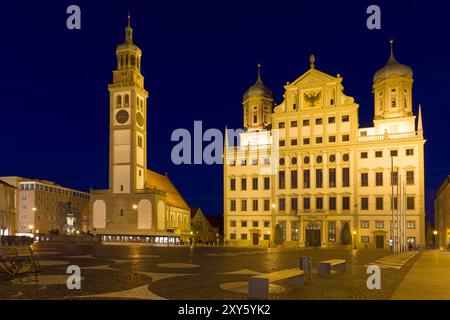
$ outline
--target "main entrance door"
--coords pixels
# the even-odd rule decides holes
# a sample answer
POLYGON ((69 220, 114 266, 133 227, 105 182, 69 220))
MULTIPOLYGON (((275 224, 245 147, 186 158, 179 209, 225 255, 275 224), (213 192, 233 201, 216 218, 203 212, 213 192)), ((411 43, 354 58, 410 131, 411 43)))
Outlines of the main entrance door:
POLYGON ((254 233, 252 234, 253 240, 253 245, 258 245, 259 243, 259 235, 258 233, 254 233))
POLYGON ((306 227, 306 233, 305 231, 306 241, 306 246, 309 247, 320 247, 321 245, 321 234, 320 225, 316 223, 309 223, 306 227))
POLYGON ((377 235, 375 239, 376 244, 376 248, 380 249, 384 248, 384 236, 380 235, 377 235))

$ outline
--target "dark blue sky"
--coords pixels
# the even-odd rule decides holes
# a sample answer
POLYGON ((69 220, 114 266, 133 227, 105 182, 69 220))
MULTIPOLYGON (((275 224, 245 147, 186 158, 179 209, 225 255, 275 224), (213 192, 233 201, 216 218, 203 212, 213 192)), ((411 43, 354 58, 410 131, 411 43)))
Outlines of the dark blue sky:
POLYGON ((222 166, 178 166, 171 165, 170 152, 174 144, 170 140, 171 132, 178 127, 192 130, 194 120, 202 120, 204 128, 242 127, 242 95, 256 79, 256 63, 263 63, 263 80, 275 91, 277 102, 282 102, 282 85, 295 79, 308 69, 308 58, 311 53, 316 54, 316 68, 331 75, 342 74, 346 93, 360 103, 360 126, 370 126, 373 116, 373 105, 371 89, 373 73, 387 62, 389 50, 388 40, 394 37, 397 60, 413 68, 415 81, 413 95, 415 113, 420 102, 423 108, 424 130, 426 138, 426 183, 427 215, 432 214, 434 197, 439 186, 450 172, 449 106, 450 80, 450 40, 447 11, 444 1, 296 1, 290 2, 238 1, 70 1, 18 1, 2 4, 0 24, 1 39, 0 62, 1 117, 0 132, 1 142, 0 175, 17 175, 51 180, 63 185, 86 190, 90 188, 106 188, 108 181, 108 116, 109 100, 107 86, 112 81, 112 71, 115 67, 115 47, 123 41, 128 9, 131 9, 135 41, 143 51, 142 71, 149 93, 149 167, 162 173, 166 171, 191 206, 200 206, 211 214, 222 214, 222 166), (70 32, 66 27, 66 7, 72 4, 80 5, 82 13, 82 30, 70 32), (382 11, 382 30, 372 32, 366 28, 366 8, 371 4, 378 4, 382 11))

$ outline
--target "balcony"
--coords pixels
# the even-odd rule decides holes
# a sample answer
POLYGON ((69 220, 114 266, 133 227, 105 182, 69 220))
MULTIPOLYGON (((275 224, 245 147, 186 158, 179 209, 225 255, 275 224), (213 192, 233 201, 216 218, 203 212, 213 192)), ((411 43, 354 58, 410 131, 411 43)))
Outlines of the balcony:
POLYGON ((358 142, 366 142, 383 141, 394 140, 413 139, 420 138, 422 137, 422 133, 418 131, 414 131, 416 132, 399 133, 395 133, 389 134, 388 133, 376 135, 364 136, 359 136, 358 138, 358 142))

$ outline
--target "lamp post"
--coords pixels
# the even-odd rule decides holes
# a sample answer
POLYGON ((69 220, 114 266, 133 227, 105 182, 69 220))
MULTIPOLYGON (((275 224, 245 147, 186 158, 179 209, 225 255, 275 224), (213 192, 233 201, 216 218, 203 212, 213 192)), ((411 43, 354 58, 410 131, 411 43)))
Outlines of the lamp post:
POLYGON ((190 244, 193 245, 193 238, 192 237, 193 233, 194 232, 190 231, 190 244))
POLYGON ((439 249, 440 246, 438 242, 438 236, 437 238, 438 234, 438 231, 434 230, 433 233, 434 237, 435 247, 437 249, 439 249))
POLYGON ((275 228, 274 230, 275 224, 275 214, 276 204, 273 203, 271 206, 272 208, 272 219, 269 234, 269 249, 273 240, 274 240, 273 237, 275 237, 275 228))
POLYGON ((354 249, 356 249, 356 232, 357 234, 356 230, 353 231, 354 245, 354 249))
POLYGON ((268 247, 270 248, 271 246, 271 231, 268 231, 269 239, 268 247))

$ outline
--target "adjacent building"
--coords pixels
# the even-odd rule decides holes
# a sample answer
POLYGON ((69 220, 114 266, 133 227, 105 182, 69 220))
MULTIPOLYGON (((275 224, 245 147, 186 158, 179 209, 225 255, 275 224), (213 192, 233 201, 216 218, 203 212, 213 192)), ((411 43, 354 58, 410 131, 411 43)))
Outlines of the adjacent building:
POLYGON ((213 225, 210 220, 210 217, 205 215, 200 208, 191 208, 191 227, 192 235, 191 240, 192 238, 192 243, 205 244, 218 244, 220 240, 219 228, 213 225))
POLYGON ((439 189, 437 193, 436 199, 434 203, 435 230, 438 233, 434 235, 436 241, 438 245, 441 249, 445 249, 449 247, 450 241, 450 174, 445 180, 439 189))
POLYGON ((109 190, 95 190, 91 192, 90 212, 92 213, 89 226, 92 232, 104 241, 134 241, 154 243, 178 243, 182 241, 189 241, 190 233, 190 208, 171 181, 167 175, 162 175, 147 169, 147 101, 148 93, 144 87, 144 78, 141 72, 141 63, 142 51, 133 41, 133 31, 129 21, 125 31, 125 41, 116 48, 117 68, 113 72, 113 82, 108 87, 110 95, 110 103, 109 114, 110 119, 109 160, 109 190))
POLYGON ((52 233, 67 234, 66 230, 68 229, 72 232, 80 231, 80 213, 89 203, 89 193, 79 191, 61 186, 50 181, 23 178, 23 177, 12 176, 10 177, 0 177, 0 180, 7 183, 15 188, 15 195, 9 197, 15 201, 14 205, 17 209, 14 229, 9 231, 11 235, 34 235, 38 236, 45 235, 52 233), (73 216, 76 219, 68 221, 69 216, 73 216))
POLYGON ((15 227, 16 209, 16 187, 1 180, 0 181, 0 236, 4 235, 5 236, 14 234, 15 227))
MULTIPOLYGON (((282 104, 276 105, 272 91, 263 83, 259 69, 256 83, 244 94, 243 103, 244 132, 236 135, 227 130, 224 154, 224 186, 225 244, 238 246, 259 245, 268 246, 277 241, 289 246, 334 246, 343 243, 343 235, 350 238, 357 247, 385 248, 396 233, 398 223, 393 223, 392 216, 399 210, 406 210, 406 220, 403 230, 410 245, 423 245, 425 240, 424 153, 424 140, 420 105, 417 118, 413 111, 413 72, 410 67, 400 64, 394 56, 391 42, 391 54, 386 65, 375 73, 373 78, 374 118, 372 127, 360 128, 358 117, 359 106, 354 99, 344 93, 343 79, 340 75, 332 76, 316 69, 315 57, 311 56, 309 70, 292 82, 285 84, 282 104)), ((363 106, 363 112, 369 112, 368 106, 363 106)))

